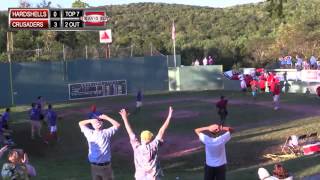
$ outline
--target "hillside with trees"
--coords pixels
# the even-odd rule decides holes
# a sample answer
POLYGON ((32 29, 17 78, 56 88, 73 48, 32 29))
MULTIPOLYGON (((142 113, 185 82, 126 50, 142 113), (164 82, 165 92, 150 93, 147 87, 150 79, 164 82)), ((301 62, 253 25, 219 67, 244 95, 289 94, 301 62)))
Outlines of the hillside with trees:
MULTIPOLYGON (((124 5, 105 6, 107 13, 112 18, 109 25, 113 32, 113 39, 112 48, 125 48, 134 49, 133 56, 142 56, 151 48, 156 49, 159 53, 167 55, 173 53, 171 34, 172 21, 175 21, 177 54, 181 54, 183 65, 190 65, 195 58, 201 59, 206 55, 216 56, 217 63, 222 64, 229 68, 243 66, 264 66, 275 61, 281 55, 294 55, 299 54, 308 58, 313 54, 319 57, 320 53, 320 0, 289 0, 277 7, 273 0, 262 3, 237 6, 226 8, 215 8, 155 3, 143 3, 124 5)), ((36 57, 23 58, 23 61, 34 60, 56 60, 60 58, 62 45, 75 52, 82 51, 85 45, 97 51, 101 50, 97 32, 65 32, 43 31, 19 31, 14 33, 14 51, 22 51, 40 49, 48 52, 36 57)), ((0 13, 0 61, 6 61, 6 47, 7 13, 0 13)), ((122 55, 128 57, 131 53, 122 55)))

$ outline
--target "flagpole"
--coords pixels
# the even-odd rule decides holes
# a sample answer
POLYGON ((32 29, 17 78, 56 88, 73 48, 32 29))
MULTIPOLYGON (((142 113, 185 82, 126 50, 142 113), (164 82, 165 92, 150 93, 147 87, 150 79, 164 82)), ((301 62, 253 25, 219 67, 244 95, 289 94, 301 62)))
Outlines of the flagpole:
POLYGON ((176 68, 176 53, 175 42, 175 38, 173 41, 174 55, 174 65, 176 68))
POLYGON ((175 34, 175 26, 174 21, 173 19, 172 33, 173 44, 174 56, 174 67, 176 67, 176 53, 175 42, 176 44, 175 39, 176 39, 175 34))

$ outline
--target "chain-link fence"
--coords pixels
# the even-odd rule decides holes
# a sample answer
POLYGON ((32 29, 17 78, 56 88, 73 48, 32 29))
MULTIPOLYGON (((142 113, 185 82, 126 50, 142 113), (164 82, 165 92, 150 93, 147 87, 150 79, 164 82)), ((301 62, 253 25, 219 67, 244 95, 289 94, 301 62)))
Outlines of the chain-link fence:
MULTIPOLYGON (((122 58, 144 56, 166 56, 159 51, 155 48, 151 46, 144 48, 140 48, 133 45, 126 47, 122 47, 111 45, 104 44, 100 45, 94 46, 85 45, 81 47, 73 48, 63 45, 56 47, 53 49, 49 49, 41 48, 30 50, 13 50, 11 53, 11 61, 15 62, 34 61, 56 60, 91 59, 101 59, 118 58, 122 58)), ((5 56, 1 57, 1 61, 8 61, 7 53, 5 56)))

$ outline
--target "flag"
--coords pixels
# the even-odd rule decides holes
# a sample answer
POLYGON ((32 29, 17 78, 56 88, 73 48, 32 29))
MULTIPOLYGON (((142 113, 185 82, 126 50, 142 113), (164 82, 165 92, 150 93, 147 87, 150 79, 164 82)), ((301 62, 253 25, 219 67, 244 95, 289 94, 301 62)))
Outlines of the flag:
POLYGON ((175 31, 175 26, 173 21, 172 28, 172 40, 175 40, 176 36, 175 31))

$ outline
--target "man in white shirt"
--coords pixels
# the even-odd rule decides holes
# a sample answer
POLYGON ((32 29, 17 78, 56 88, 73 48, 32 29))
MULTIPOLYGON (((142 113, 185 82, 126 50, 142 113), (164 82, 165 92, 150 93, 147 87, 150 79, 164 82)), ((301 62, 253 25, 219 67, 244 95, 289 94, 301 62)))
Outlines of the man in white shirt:
POLYGON ((95 119, 91 119, 80 121, 79 124, 81 131, 87 139, 89 149, 88 158, 91 165, 91 170, 92 180, 113 180, 113 174, 111 166, 111 139, 118 130, 120 125, 117 121, 110 117, 104 114, 102 114, 95 119), (106 129, 103 128, 103 121, 108 121, 112 126, 106 129), (93 128, 92 130, 87 126, 91 124, 93 128))
POLYGON ((195 133, 198 135, 200 140, 205 146, 206 159, 205 168, 204 180, 225 180, 226 178, 226 166, 227 162, 226 158, 225 145, 230 139, 231 138, 230 133, 233 129, 229 127, 223 127, 216 124, 215 124, 208 126, 195 129, 195 133), (211 132, 209 133, 215 135, 219 134, 218 136, 214 137, 209 136, 203 133, 204 132, 211 132))

